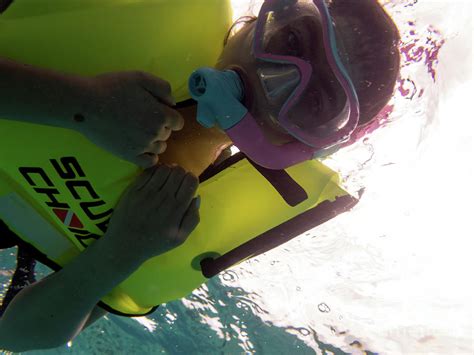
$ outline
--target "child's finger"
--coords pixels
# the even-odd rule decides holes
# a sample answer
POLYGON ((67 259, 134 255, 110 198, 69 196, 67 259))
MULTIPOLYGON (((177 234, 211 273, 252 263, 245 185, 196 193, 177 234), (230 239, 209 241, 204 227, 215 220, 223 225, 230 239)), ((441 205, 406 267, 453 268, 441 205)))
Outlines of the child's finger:
POLYGON ((200 221, 199 211, 200 203, 200 196, 194 198, 191 203, 184 215, 179 229, 178 236, 180 243, 183 243, 188 237, 195 228, 196 228, 200 221))
POLYGON ((158 163, 159 159, 157 155, 153 153, 150 153, 146 152, 148 153, 143 153, 135 157, 135 163, 140 167, 144 169, 146 169, 150 168, 154 166, 158 163))
POLYGON ((155 171, 159 166, 156 165, 156 164, 151 167, 144 170, 143 171, 134 181, 132 185, 133 186, 134 186, 137 191, 140 190, 146 186, 155 173, 155 171))
POLYGON ((187 206, 191 200, 195 193, 197 189, 199 184, 198 180, 195 176, 190 173, 187 173, 182 181, 182 182, 177 191, 175 196, 177 201, 181 202, 187 206))
POLYGON ((162 125, 155 133, 155 140, 158 141, 165 141, 169 139, 171 135, 172 132, 170 128, 165 125, 162 125))
POLYGON ((153 194, 161 190, 171 177, 173 170, 169 167, 165 165, 162 164, 157 167, 156 168, 149 182, 150 188, 149 192, 153 194))
POLYGON ((161 108, 164 114, 165 120, 165 126, 172 130, 173 131, 178 131, 182 129, 184 125, 184 119, 178 111, 174 109, 167 106, 162 106, 161 108))
POLYGON ((161 154, 165 151, 167 147, 167 143, 163 141, 156 141, 152 143, 145 149, 145 153, 143 154, 149 153, 153 153, 151 154, 157 155, 161 154))
POLYGON ((172 95, 172 91, 170 83, 164 80, 149 73, 145 72, 140 72, 141 83, 142 87, 150 93, 154 97, 159 101, 171 106, 173 106, 176 104, 174 99, 172 95))
POLYGON ((181 184, 186 174, 186 172, 182 167, 178 166, 171 168, 171 172, 166 184, 165 188, 167 189, 171 196, 175 196, 177 191, 181 184))

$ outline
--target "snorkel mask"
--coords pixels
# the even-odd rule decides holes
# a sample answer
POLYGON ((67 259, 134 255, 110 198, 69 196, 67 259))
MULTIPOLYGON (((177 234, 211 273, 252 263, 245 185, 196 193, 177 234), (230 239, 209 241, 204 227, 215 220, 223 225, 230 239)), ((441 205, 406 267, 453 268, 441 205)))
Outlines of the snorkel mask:
POLYGON ((323 155, 349 139, 359 120, 359 103, 354 86, 339 56, 332 20, 324 0, 270 0, 266 0, 262 6, 257 20, 252 47, 253 53, 258 62, 257 74, 269 105, 269 114, 278 125, 295 138, 295 141, 281 145, 275 145, 267 140, 260 126, 242 103, 244 96, 244 86, 238 74, 231 70, 220 71, 210 68, 202 68, 194 72, 189 79, 189 89, 192 97, 198 102, 197 117, 198 122, 208 128, 217 125, 224 130, 238 148, 257 164, 270 169, 283 169, 301 162, 323 155), (322 26, 322 34, 311 34, 311 39, 322 39, 326 55, 326 62, 336 80, 334 82, 345 96, 345 102, 340 102, 334 111, 333 117, 323 123, 318 121, 316 105, 322 105, 315 100, 315 89, 319 84, 315 74, 317 70, 316 64, 305 58, 268 50, 268 41, 271 36, 294 20, 296 16, 304 16, 309 10, 319 16, 322 26), (302 2, 309 6, 301 7, 302 2))

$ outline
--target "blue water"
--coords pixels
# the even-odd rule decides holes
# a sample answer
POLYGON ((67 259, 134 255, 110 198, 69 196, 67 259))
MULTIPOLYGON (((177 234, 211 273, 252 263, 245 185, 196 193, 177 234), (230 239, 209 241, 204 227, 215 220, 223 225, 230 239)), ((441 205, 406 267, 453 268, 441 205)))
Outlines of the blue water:
MULTIPOLYGON (((472 5, 470 1, 407 1, 382 1, 397 23, 402 35, 403 68, 386 125, 362 141, 337 153, 326 163, 340 172, 347 188, 353 192, 364 186, 367 191, 357 208, 278 248, 229 270, 211 280, 188 297, 162 306, 152 315, 136 320, 109 315, 85 331, 69 345, 54 350, 30 352, 33 354, 283 354, 364 353, 401 354, 473 354, 472 301, 472 230, 468 224, 472 217, 472 207, 473 155, 472 114, 469 110, 472 88, 472 5)), ((0 292, 4 292, 15 264, 15 249, 0 252, 0 292)), ((38 278, 50 272, 45 266, 38 266, 38 278)), ((246 1, 236 1, 238 9, 246 8, 246 1)))
MULTIPOLYGON (((219 278, 215 278, 187 299, 196 302, 200 307, 184 307, 180 300, 162 306, 152 315, 147 317, 151 328, 147 328, 132 319, 110 315, 83 332, 71 345, 52 350, 36 351, 28 352, 33 354, 162 354, 238 354, 248 350, 276 354, 289 347, 296 350, 301 354, 311 354, 315 352, 294 335, 288 333, 286 329, 270 325, 256 317, 254 312, 265 312, 247 299, 248 294, 242 288, 225 286, 219 282, 219 278), (214 322, 221 322, 221 331, 225 338, 219 338, 209 324, 214 322)), ((7 270, 13 266, 15 261, 14 248, 10 251, 3 251, 0 255, 0 264, 5 265, 2 270, 7 270)), ((39 266, 37 274, 40 279, 50 272, 48 268, 39 266)), ((0 276, 3 287, 9 278, 4 271, 0 276)), ((321 345, 329 350, 334 347, 321 342, 321 345)), ((311 335, 318 342, 317 335, 314 331, 311 335)), ((306 330, 302 329, 301 332, 306 335, 306 330)))

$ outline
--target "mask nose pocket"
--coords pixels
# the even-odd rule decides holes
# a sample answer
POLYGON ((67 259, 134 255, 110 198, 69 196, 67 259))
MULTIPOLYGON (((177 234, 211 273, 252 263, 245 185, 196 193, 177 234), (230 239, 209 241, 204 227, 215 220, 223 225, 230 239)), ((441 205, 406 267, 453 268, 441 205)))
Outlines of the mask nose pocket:
POLYGON ((293 65, 270 64, 257 70, 258 76, 266 97, 271 104, 281 108, 295 90, 300 82, 301 76, 297 67, 293 65))

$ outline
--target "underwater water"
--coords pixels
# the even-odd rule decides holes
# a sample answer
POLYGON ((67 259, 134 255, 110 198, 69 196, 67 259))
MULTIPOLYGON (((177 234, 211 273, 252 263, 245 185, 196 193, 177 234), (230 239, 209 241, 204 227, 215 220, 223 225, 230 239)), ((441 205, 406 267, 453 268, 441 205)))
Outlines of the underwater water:
MULTIPOLYGON (((163 305, 153 315, 133 319, 109 315, 88 329, 69 345, 53 350, 28 352, 32 354, 291 354, 340 354, 344 353, 417 354, 473 354, 473 346, 472 220, 473 144, 471 103, 472 99, 472 2, 468 1, 407 0, 382 2, 397 24, 401 33, 402 68, 396 91, 383 126, 359 142, 336 153, 326 163, 340 172, 346 187, 352 192, 366 188, 361 201, 354 209, 279 247, 222 273, 185 298, 163 305)), ((0 252, 0 292, 5 292, 15 264, 15 249, 0 252)), ((245 14, 250 5, 248 1, 234 0, 236 15, 245 14)), ((46 267, 37 266, 38 279, 51 272, 46 267)))

